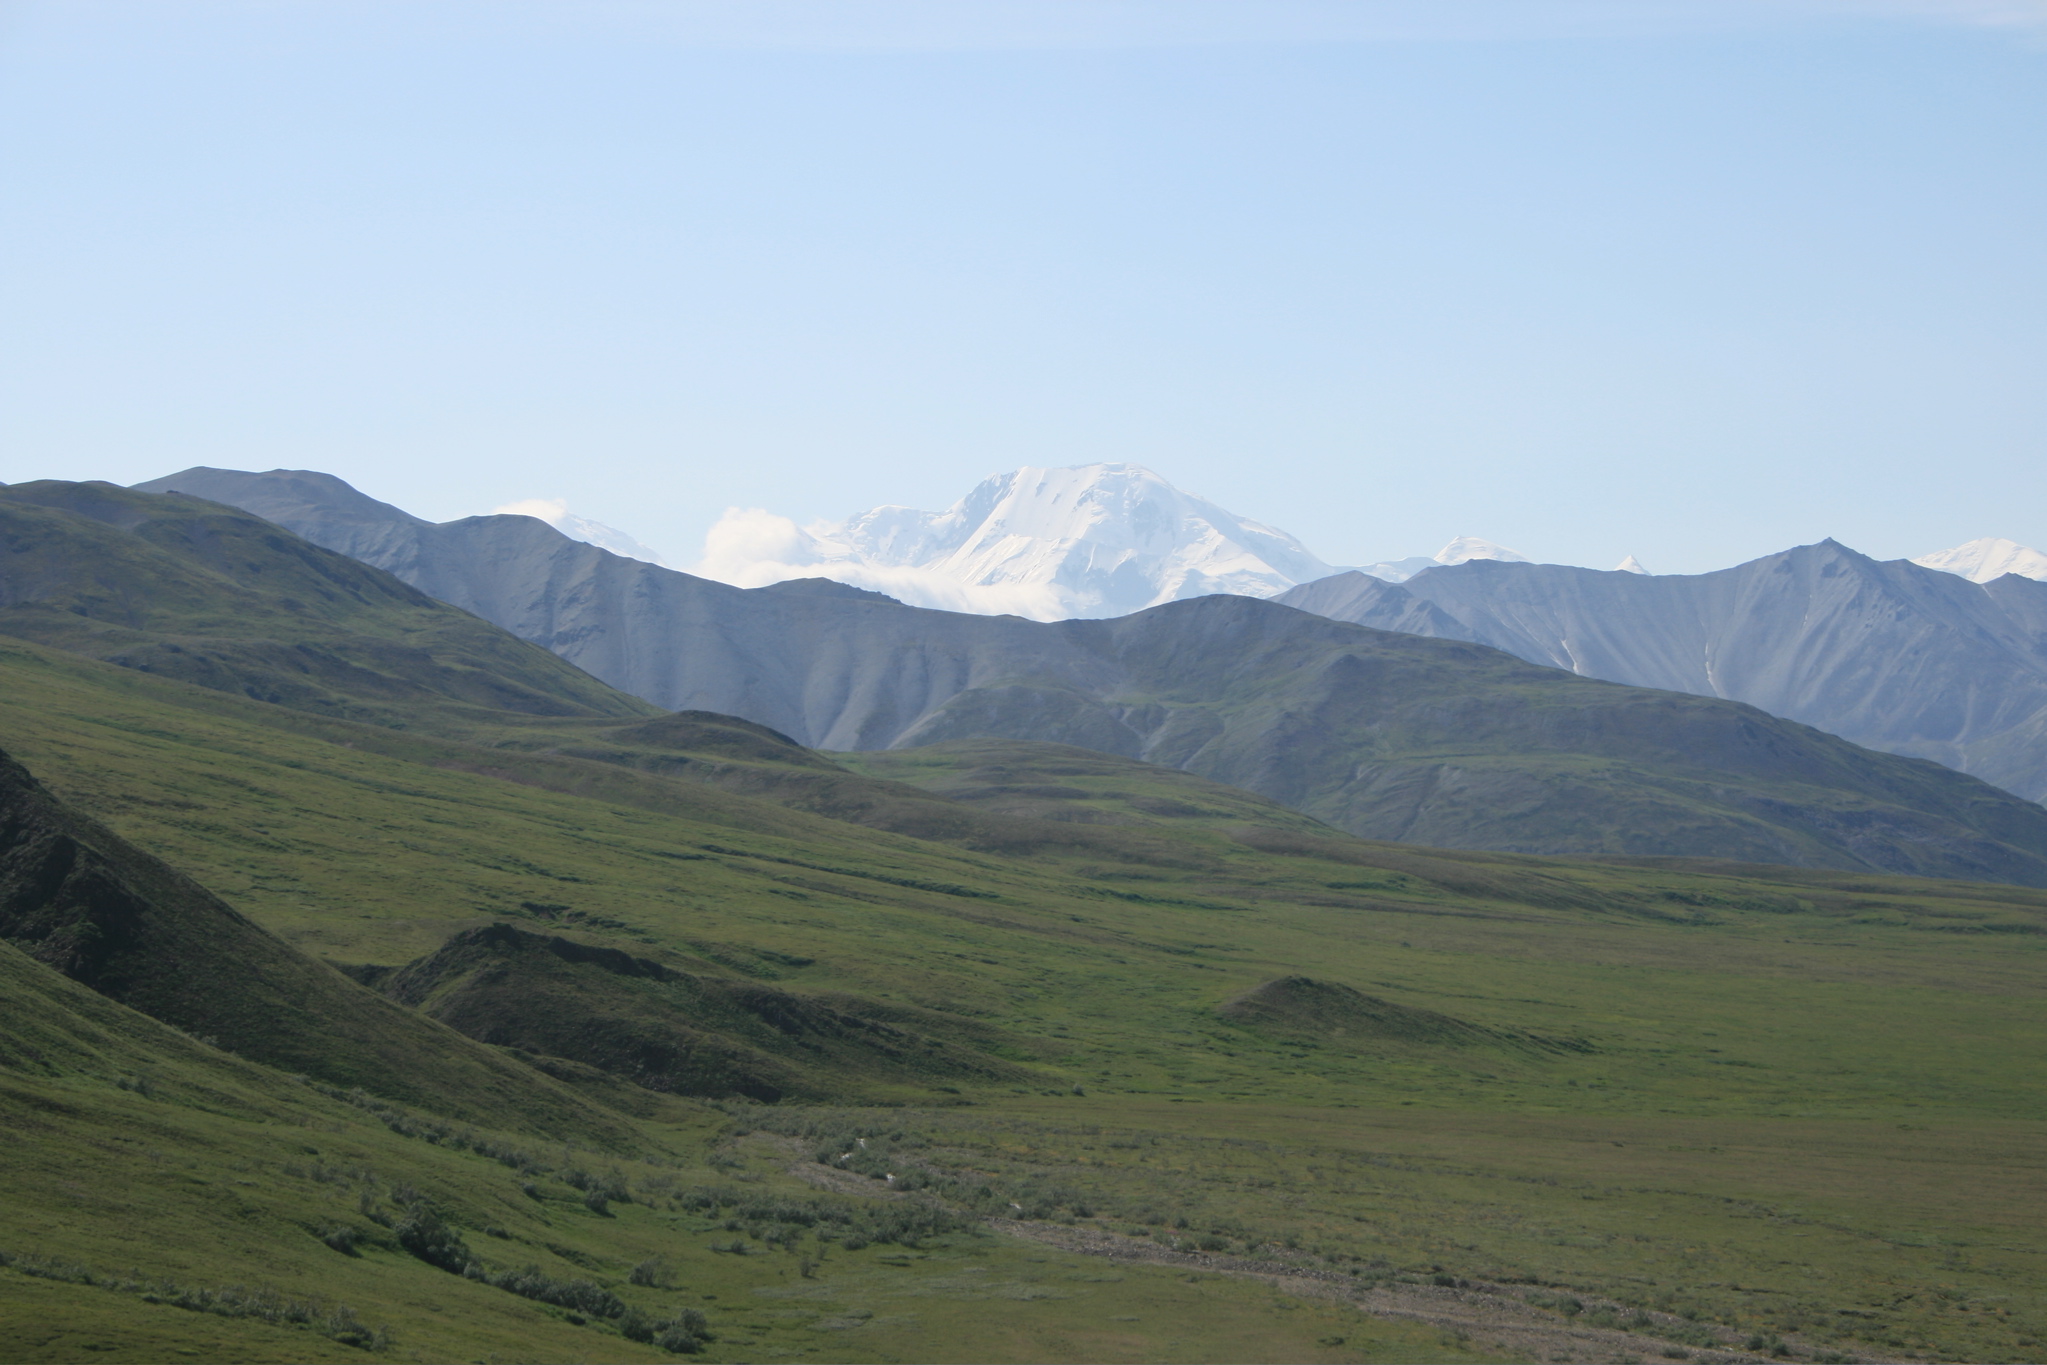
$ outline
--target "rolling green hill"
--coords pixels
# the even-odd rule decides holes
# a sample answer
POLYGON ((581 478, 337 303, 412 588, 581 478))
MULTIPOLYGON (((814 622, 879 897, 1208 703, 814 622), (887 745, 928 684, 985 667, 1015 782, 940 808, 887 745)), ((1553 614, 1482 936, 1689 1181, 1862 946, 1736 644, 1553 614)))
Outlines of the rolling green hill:
POLYGON ((0 937, 79 983, 215 1045, 285 1071, 407 1102, 424 1103, 450 1116, 626 1148, 634 1143, 630 1130, 540 1075, 363 989, 276 939, 191 880, 48 795, 18 763, 0 753, 0 937))
POLYGON ((0 631, 163 676, 299 708, 401 725, 416 722, 421 703, 463 704, 527 714, 629 716, 654 714, 655 708, 619 694, 541 649, 407 587, 389 575, 320 548, 246 513, 183 495, 138 494, 109 484, 41 481, 0 488, 0 631))
MULTIPOLYGON (((541 1055, 583 1061, 657 1092, 774 1101, 787 1097, 844 1098, 870 1088, 928 1087, 956 1079, 993 1083, 1029 1079, 1029 1073, 987 1054, 1003 1042, 1002 1032, 934 1011, 884 1006, 854 997, 791 993, 762 983, 693 974, 611 948, 520 930, 501 923, 457 934, 435 952, 397 969, 364 973, 385 994, 478 1039, 541 1055), (971 1040, 982 1048, 962 1047, 947 1039, 971 1040)), ((808 959, 782 953, 762 960, 795 967, 810 965, 808 959)))
MULTIPOLYGON (((34 1194, 6 1215, 0 1249, 117 1273, 325 1294, 395 1334, 389 1355, 479 1354, 531 1324, 533 1358, 632 1357, 615 1324, 449 1275, 403 1250, 396 1185, 429 1191, 493 1275, 527 1263, 634 1298, 630 1267, 659 1254, 681 1291, 644 1294, 648 1313, 687 1303, 709 1314, 711 1359, 816 1349, 838 1358, 1355 1359, 1591 1351, 1574 1332, 1640 1315, 1633 1353, 1784 1339, 1791 1354, 2025 1359, 2047 1321, 2041 1296, 2039 979, 2047 896, 2017 888, 1724 865, 1708 870, 1422 850, 1239 820, 1165 816, 1127 825, 1009 816, 969 801, 954 836, 934 841, 820 815, 706 783, 563 753, 523 752, 309 715, 19 642, 0 647, 0 736, 52 789, 315 956, 397 968, 497 922, 707 979, 970 1020, 977 1036, 942 1040, 1005 1063, 1005 1076, 925 1072, 876 1093, 889 1107, 791 1102, 632 1118, 676 1167, 620 1164, 633 1201, 593 1214, 579 1186, 394 1129, 364 1111, 217 1052, 305 1107, 216 1114, 178 1059, 106 1063, 39 1044, 6 1063, 15 1114, 43 1114, 8 1149, 12 1186, 34 1194), (714 1186, 882 1209, 865 1172, 819 1173, 862 1136, 861 1157, 973 1221, 1006 1210, 1038 1241, 946 1231, 854 1250, 806 1230, 781 1252, 772 1221, 687 1202, 714 1186), (1446 1315, 1457 1295, 1521 1304, 1547 1335, 1519 1338, 1478 1323, 1408 1336, 1343 1302, 1446 1315), (1359 1289, 1342 1300, 1283 1299, 1224 1274, 1235 1263, 1326 1272, 1359 1289), (378 1171, 381 1224, 350 1212, 365 1186, 312 1180, 305 1148, 378 1171), (129 1193, 80 1220, 63 1186, 82 1141, 99 1154, 95 1184, 129 1193), (314 1234, 341 1216, 365 1239, 357 1259, 331 1252, 314 1234), (232 1215, 268 1232, 235 1240, 207 1231, 232 1215), (151 1147, 204 1184, 163 1183, 151 1147), (1090 1238, 1124 1249, 1120 1261, 1069 1253, 1090 1238), (982 845, 1013 819, 1018 853, 982 845), (224 1213, 213 1188, 268 1212, 224 1213)), ((75 1320, 139 1358, 201 1323, 215 1358, 315 1358, 361 1351, 293 1324, 182 1313, 117 1290, 2 1271, 8 1311, 50 1328, 44 1360, 76 1357, 75 1320)), ((712 734, 704 760, 821 773, 816 756, 743 755, 712 734)), ((1127 791, 1142 771, 1061 779, 1127 791)), ((553 1153, 549 1169, 602 1171, 603 1159, 553 1153)))

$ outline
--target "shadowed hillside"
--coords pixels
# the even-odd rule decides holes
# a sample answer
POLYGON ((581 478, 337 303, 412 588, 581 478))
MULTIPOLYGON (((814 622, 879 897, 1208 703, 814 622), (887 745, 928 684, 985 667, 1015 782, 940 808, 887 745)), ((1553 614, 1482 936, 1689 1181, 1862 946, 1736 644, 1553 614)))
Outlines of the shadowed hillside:
POLYGON ((37 960, 98 992, 199 1038, 278 1069, 412 1103, 429 1103, 449 1114, 553 1133, 625 1142, 627 1131, 543 1077, 409 1011, 391 1005, 275 938, 202 887, 51 796, 18 763, 0 754, 0 936, 37 960))
POLYGON ((910 1010, 852 997, 799 995, 752 981, 701 977, 617 950, 498 924, 458 934, 434 953, 396 969, 354 972, 389 996, 482 1041, 589 1064, 652 1090, 710 1097, 741 1096, 769 1103, 789 1096, 849 1098, 892 1083, 926 1087, 947 1079, 1003 1081, 1024 1077, 1022 1070, 975 1051, 971 1045, 1003 1041, 999 1031, 931 1011, 910 1010))
POLYGON ((123 666, 302 709, 400 724, 413 718, 407 707, 453 703, 529 714, 630 716, 654 709, 616 692, 549 654, 344 556, 322 549, 248 514, 194 498, 142 495, 109 484, 44 481, 0 487, 0 632, 116 662, 123 666))

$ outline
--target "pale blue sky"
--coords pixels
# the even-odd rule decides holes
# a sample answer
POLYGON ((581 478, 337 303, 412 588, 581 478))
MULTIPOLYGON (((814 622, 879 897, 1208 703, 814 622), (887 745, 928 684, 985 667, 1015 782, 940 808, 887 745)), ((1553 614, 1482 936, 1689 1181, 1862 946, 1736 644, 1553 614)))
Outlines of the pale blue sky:
POLYGON ((1921 0, 1329 3, 1067 0, 922 3, 99 3, 0 3, 0 478, 147 478, 192 464, 318 467, 436 519, 549 496, 684 559, 727 505, 833 518, 883 501, 942 507, 983 475, 1021 465, 1133 459, 1342 563, 1429 552, 1455 534, 1485 535, 1539 559, 1607 566, 1633 552, 1657 572, 1700 571, 1828 535, 1888 557, 1991 534, 2047 546, 2047 3, 1921 0))

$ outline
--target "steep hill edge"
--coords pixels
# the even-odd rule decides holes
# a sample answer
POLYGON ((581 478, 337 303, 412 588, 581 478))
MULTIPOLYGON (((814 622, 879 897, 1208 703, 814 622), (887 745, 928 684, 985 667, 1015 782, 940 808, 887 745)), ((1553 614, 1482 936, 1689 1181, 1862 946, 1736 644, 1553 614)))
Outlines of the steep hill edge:
POLYGON ((619 1145, 632 1142, 628 1130, 537 1073, 369 992, 272 936, 197 883, 52 797, 20 764, 0 753, 0 935, 30 957, 115 1001, 265 1065, 478 1121, 619 1145))

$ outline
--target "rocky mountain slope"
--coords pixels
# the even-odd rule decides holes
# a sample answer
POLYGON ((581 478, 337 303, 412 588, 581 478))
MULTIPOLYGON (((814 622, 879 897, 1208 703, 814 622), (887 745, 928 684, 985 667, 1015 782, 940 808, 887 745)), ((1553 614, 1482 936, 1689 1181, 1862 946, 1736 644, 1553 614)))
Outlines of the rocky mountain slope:
POLYGON ((666 562, 658 552, 621 530, 572 513, 563 499, 525 499, 493 508, 493 515, 527 515, 543 521, 570 538, 594 545, 618 555, 664 566, 666 562))
POLYGON ((2034 800, 2047 798, 2047 583, 2009 574, 1981 583, 1905 561, 1879 562, 1829 540, 1702 576, 1655 576, 1486 560, 1427 571, 1398 586, 1351 572, 1293 589, 1279 601, 1335 619, 1415 634, 1479 642, 1587 677, 1739 700, 1881 750, 1932 759, 2034 800))
POLYGON ((244 505, 548 647, 614 685, 666 707, 736 714, 818 748, 867 751, 983 736, 1070 744, 1178 768, 1264 795, 1354 834, 1452 847, 1717 857, 2033 882, 2047 873, 2047 811, 1935 766, 1885 757, 1734 703, 1598 684, 1473 645, 1360 628, 1244 597, 1216 596, 1161 606, 1126 618, 1052 623, 929 611, 816 579, 745 591, 606 554, 525 517, 474 518, 436 527, 384 506, 323 475, 190 471, 158 483, 244 505))

